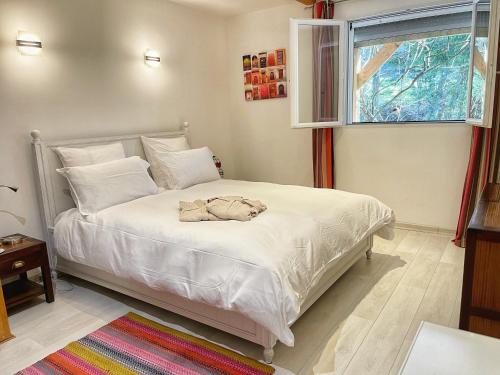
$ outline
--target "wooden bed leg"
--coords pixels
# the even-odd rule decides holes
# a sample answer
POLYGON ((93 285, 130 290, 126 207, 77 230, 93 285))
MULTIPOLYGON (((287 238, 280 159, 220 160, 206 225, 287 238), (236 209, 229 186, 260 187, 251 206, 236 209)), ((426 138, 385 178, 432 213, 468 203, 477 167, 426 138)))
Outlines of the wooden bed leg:
POLYGON ((274 353, 274 349, 272 347, 270 348, 264 348, 263 355, 265 363, 270 364, 273 362, 274 353))
POLYGON ((372 259, 372 253, 373 255, 372 249, 370 249, 366 251, 366 256, 368 260, 372 259))

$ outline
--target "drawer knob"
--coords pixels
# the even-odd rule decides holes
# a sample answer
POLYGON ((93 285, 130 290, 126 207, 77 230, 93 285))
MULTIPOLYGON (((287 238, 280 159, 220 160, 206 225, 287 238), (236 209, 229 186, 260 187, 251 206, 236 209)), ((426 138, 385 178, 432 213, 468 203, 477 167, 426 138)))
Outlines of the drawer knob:
POLYGON ((13 270, 21 268, 25 266, 25 262, 23 261, 15 261, 12 266, 12 268, 13 270))

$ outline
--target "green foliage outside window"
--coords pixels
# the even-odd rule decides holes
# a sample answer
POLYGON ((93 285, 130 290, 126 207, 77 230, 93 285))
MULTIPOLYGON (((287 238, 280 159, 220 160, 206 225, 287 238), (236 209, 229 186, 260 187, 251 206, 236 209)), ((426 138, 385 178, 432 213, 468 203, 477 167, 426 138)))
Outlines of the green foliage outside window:
MULTIPOLYGON (((397 50, 359 90, 354 122, 380 122, 455 121, 465 120, 467 109, 467 97, 471 34, 455 34, 401 42, 397 50)), ((472 106, 482 110, 482 88, 485 80, 479 75, 474 81, 473 98, 472 106)), ((360 66, 364 66, 384 45, 359 47, 360 66)), ((486 53, 487 43, 486 38, 479 38, 476 42, 476 46, 484 57, 486 53)), ((479 74, 476 69, 475 74, 479 74)))

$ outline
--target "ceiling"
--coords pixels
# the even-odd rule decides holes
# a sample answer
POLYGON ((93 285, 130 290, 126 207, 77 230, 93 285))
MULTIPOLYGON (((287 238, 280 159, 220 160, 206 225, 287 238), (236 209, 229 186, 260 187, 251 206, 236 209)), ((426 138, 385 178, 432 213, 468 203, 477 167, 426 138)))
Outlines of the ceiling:
POLYGON ((226 16, 232 16, 236 15, 278 6, 297 3, 295 0, 171 0, 177 3, 196 8, 217 13, 226 16))

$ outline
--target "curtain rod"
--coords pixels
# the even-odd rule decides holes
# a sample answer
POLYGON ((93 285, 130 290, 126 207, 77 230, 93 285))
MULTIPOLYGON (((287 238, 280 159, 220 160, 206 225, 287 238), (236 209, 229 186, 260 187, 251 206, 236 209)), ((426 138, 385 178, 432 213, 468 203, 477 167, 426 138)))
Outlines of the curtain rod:
MULTIPOLYGON (((321 0, 323 1, 335 4, 340 3, 351 1, 353 0, 321 0)), ((305 6, 304 9, 310 9, 314 7, 314 3, 313 5, 305 6)), ((318 2, 320 2, 319 0, 318 2)))

